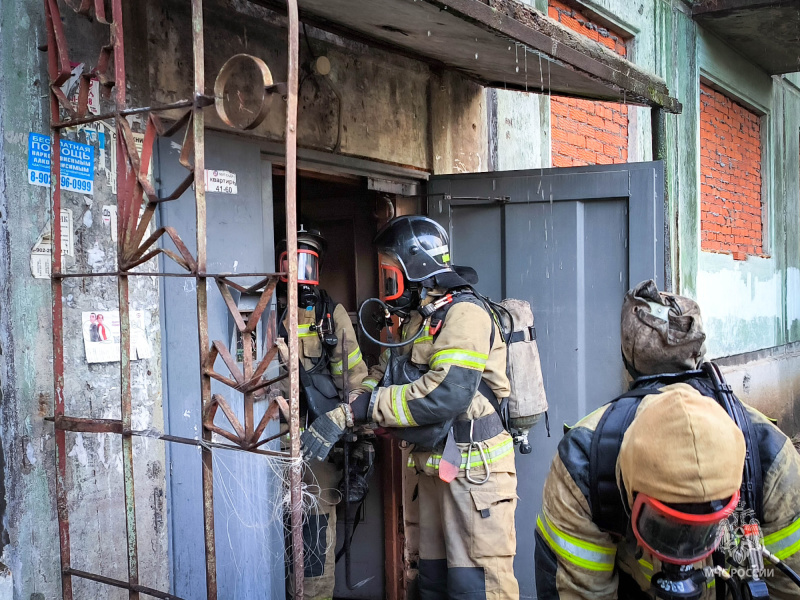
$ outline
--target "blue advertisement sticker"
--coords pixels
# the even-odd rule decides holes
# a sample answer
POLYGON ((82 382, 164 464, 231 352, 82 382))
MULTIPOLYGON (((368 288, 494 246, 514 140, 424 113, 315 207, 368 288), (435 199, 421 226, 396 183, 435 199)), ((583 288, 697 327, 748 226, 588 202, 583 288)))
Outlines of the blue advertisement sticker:
POLYGON ((44 135, 31 132, 29 133, 28 156, 28 182, 33 185, 49 187, 50 183, 50 157, 51 149, 49 136, 44 135))
MULTIPOLYGON (((86 194, 93 195, 94 177, 94 146, 66 140, 61 140, 60 145, 61 167, 60 179, 61 189, 86 194)), ((29 137, 28 170, 28 180, 31 185, 50 186, 50 158, 51 152, 50 137, 30 132, 29 137)))

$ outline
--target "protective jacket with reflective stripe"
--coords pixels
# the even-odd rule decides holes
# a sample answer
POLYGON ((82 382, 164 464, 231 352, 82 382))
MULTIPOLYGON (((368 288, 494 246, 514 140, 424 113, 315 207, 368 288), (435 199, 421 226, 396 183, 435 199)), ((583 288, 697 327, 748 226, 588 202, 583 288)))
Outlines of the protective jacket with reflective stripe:
MULTIPOLYGON (((301 363, 306 371, 311 371, 321 360, 330 360, 326 368, 329 372, 337 389, 341 392, 343 388, 343 379, 342 375, 344 368, 343 358, 346 352, 348 356, 348 381, 350 390, 361 389, 362 381, 367 374, 367 368, 362 356, 354 328, 347 312, 341 304, 336 304, 332 316, 334 332, 337 337, 337 344, 330 352, 327 359, 325 357, 326 350, 323 345, 316 330, 316 313, 315 309, 307 310, 298 310, 298 328, 299 354, 301 363)), ((283 327, 288 327, 288 316, 283 323, 283 327)), ((289 380, 283 380, 284 387, 289 380)))
MULTIPOLYGON (((470 302, 461 302, 451 306, 435 335, 430 332, 430 322, 423 322, 422 316, 415 312, 402 332, 404 337, 411 337, 422 327, 427 328, 422 337, 400 349, 402 353, 411 353, 411 362, 417 365, 427 366, 428 370, 417 380, 407 384, 373 388, 368 413, 376 424, 386 427, 411 427, 440 423, 453 418, 468 420, 490 415, 496 412, 491 402, 477 390, 482 378, 499 399, 505 398, 511 393, 506 373, 506 346, 499 332, 492 336, 492 322, 487 310, 470 302)), ((499 472, 514 472, 513 443, 509 434, 505 431, 481 443, 492 470, 499 472)), ((418 468, 430 474, 437 473, 441 454, 420 451, 414 454, 414 461, 418 468)), ((483 471, 483 463, 475 447, 472 456, 468 456, 468 444, 459 444, 462 455, 461 473, 469 462, 477 478, 483 471)), ((385 351, 379 364, 372 368, 367 379, 381 382, 391 355, 385 351)), ((429 295, 425 302, 431 302, 443 294, 445 290, 438 290, 429 295)))
MULTIPOLYGON (((605 599, 647 597, 652 575, 661 570, 660 560, 646 552, 639 556, 632 532, 621 540, 598 528, 593 521, 589 502, 591 485, 589 464, 590 450, 597 426, 608 405, 593 412, 568 431, 560 443, 544 487, 542 511, 537 521, 535 561, 537 596, 540 600, 567 599, 605 599)), ((764 517, 761 527, 767 547, 797 571, 800 567, 800 456, 787 436, 756 410, 745 405, 752 424, 761 461, 764 517)), ((781 572, 774 568, 774 575, 765 579, 773 599, 800 598, 800 590, 781 572)), ((695 389, 709 396, 710 385, 689 381, 695 389)), ((703 598, 709 600, 715 599, 715 588, 710 584, 703 598)), ((657 396, 651 395, 642 398, 637 413, 657 396)))

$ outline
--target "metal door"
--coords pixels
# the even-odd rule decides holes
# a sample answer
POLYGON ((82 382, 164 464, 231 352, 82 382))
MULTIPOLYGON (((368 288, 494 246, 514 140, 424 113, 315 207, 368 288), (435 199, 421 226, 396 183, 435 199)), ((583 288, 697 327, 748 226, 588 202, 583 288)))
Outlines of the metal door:
MULTIPOLYGON (((284 555, 281 531, 280 484, 265 456, 229 450, 214 450, 214 501, 218 588, 220 599, 284 598, 284 555)), ((229 136, 207 134, 206 168, 235 172, 237 189, 235 194, 207 193, 207 272, 274 272, 274 250, 271 165, 262 161, 258 145, 229 136)), ((195 279, 166 277, 162 289, 162 330, 165 426, 169 434, 200 438, 202 431, 195 279)), ((205 560, 200 448, 175 444, 167 444, 171 591, 184 598, 205 598, 205 560)), ((160 224, 176 226, 193 255, 195 251, 195 207, 190 189, 181 199, 161 204, 160 224)), ((236 339, 224 302, 212 280, 208 280, 209 339, 226 341, 236 358, 236 339)), ((179 150, 166 140, 159 147, 157 166, 160 187, 170 191, 186 176, 178 161, 179 150)), ((222 393, 235 409, 243 403, 215 380, 211 393, 222 393)), ((172 261, 163 260, 163 270, 178 270, 172 261)), ((263 355, 264 334, 259 330, 259 356, 263 355)), ((263 315, 258 328, 272 320, 269 314, 263 315)), ((244 296, 238 300, 243 303, 253 300, 244 296)), ((247 279, 236 279, 240 283, 255 283, 247 279)))
POLYGON ((661 287, 664 281, 663 163, 656 162, 621 165, 505 172, 432 177, 429 187, 428 214, 449 229, 453 262, 476 268, 480 278, 478 290, 496 300, 509 297, 528 300, 533 308, 549 407, 551 437, 547 438, 543 422, 532 431, 533 454, 517 456, 519 502, 516 517, 518 542, 515 569, 523 599, 535 597, 533 558, 535 518, 540 509, 543 484, 562 433, 562 423, 572 424, 622 391, 625 379, 620 350, 619 314, 624 293, 637 282, 653 277, 661 287))

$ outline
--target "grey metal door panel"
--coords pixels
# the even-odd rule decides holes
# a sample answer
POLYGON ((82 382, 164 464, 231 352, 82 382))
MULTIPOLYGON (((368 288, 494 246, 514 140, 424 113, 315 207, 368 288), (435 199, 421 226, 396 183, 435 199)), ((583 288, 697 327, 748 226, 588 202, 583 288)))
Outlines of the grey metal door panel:
MULTIPOLYGON (((283 540, 281 535, 280 510, 274 507, 280 496, 277 481, 264 456, 224 450, 214 450, 215 525, 218 587, 220 599, 284 598, 283 540)), ((274 268, 274 243, 272 227, 271 166, 263 167, 258 145, 228 136, 209 134, 205 167, 236 172, 238 191, 236 195, 207 193, 207 272, 273 272, 274 268)), ((199 366, 195 279, 166 277, 162 289, 165 419, 168 433, 193 438, 201 437, 199 366)), ((195 447, 168 443, 168 512, 170 536, 171 587, 174 594, 191 599, 205 597, 205 560, 200 451, 195 447)), ((195 204, 191 190, 178 200, 161 204, 160 223, 176 227, 191 253, 196 254, 195 204)), ((213 281, 208 282, 209 338, 233 343, 227 310, 213 281)), ((178 152, 167 140, 158 147, 157 168, 161 189, 172 190, 187 172, 178 165, 178 152)), ((241 417, 242 399, 217 382, 212 383, 212 393, 222 393, 241 417)), ((167 258, 161 267, 170 273, 181 269, 167 258)), ((265 408, 256 406, 256 420, 265 408)), ((220 416, 217 423, 231 427, 220 416)), ((265 313, 262 324, 271 317, 265 313)))
POLYGON ((634 283, 650 277, 664 285, 663 165, 658 162, 636 164, 434 177, 429 184, 429 214, 450 230, 453 262, 475 267, 481 279, 477 289, 495 299, 514 297, 532 302, 547 394, 552 437, 548 438, 542 423, 532 433, 533 454, 518 457, 517 555, 515 565, 522 598, 535 597, 533 557, 536 516, 540 510, 543 485, 562 433, 562 423, 572 424, 619 393, 626 383, 620 356, 619 312, 625 291, 634 283))

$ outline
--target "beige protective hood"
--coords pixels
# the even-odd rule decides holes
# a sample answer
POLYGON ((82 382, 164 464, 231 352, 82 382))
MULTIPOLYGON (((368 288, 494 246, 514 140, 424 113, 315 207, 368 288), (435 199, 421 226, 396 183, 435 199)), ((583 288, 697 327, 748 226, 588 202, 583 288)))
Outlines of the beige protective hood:
POLYGON ((640 492, 666 503, 697 503, 730 498, 741 485, 745 455, 745 443, 743 434, 723 408, 713 399, 703 396, 689 385, 680 383, 665 387, 660 394, 648 396, 643 400, 632 423, 624 435, 618 459, 618 474, 623 480, 631 506, 634 492, 640 492))

